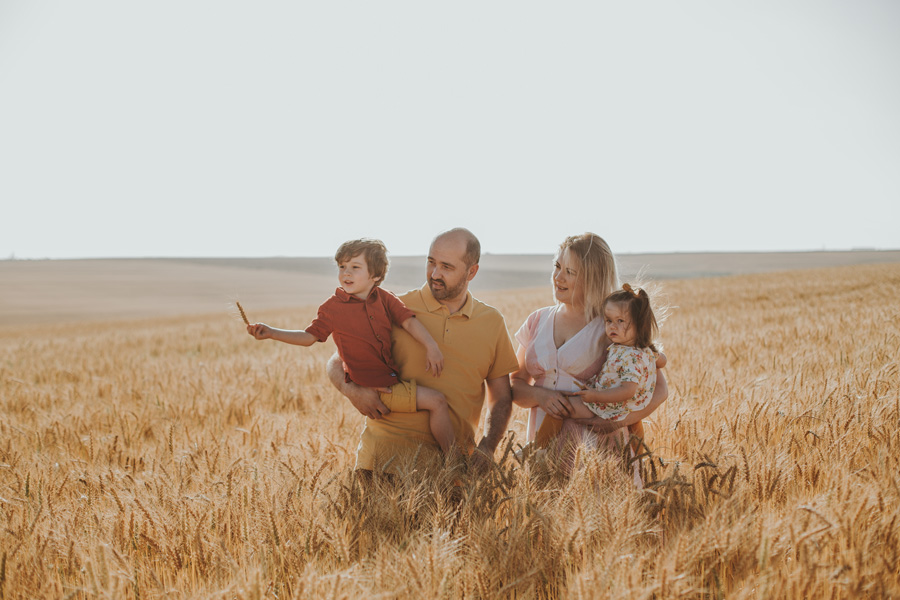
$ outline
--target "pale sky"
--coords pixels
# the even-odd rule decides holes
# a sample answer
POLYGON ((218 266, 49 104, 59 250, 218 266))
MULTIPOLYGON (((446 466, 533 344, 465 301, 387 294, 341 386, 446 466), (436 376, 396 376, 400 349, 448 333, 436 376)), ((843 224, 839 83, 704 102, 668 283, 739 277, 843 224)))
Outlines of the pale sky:
POLYGON ((481 238, 484 251, 496 253, 551 253, 566 235, 594 230, 619 253, 654 252, 900 248, 900 3, 893 0, 562 2, 501 1, 312 2, 0 0, 0 258, 175 256, 324 256, 350 237, 381 237, 393 255, 424 254, 435 232, 466 225, 481 238))

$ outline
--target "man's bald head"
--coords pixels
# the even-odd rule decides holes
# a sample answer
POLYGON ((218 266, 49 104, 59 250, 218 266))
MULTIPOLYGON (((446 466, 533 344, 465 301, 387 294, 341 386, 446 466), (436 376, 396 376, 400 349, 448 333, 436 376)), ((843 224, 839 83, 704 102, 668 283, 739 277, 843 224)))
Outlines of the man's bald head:
POLYGON ((463 258, 468 269, 473 266, 479 264, 481 251, 479 240, 472 232, 465 228, 458 227, 443 232, 437 235, 432 242, 432 248, 438 241, 463 244, 465 247, 463 258))

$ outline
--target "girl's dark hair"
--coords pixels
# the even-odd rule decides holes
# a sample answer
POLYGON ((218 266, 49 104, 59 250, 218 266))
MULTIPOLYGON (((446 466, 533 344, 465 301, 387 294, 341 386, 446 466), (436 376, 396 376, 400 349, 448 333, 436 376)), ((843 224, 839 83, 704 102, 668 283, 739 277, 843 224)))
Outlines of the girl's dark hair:
POLYGON ((635 332, 635 338, 634 347, 639 348, 649 348, 655 352, 658 351, 653 341, 658 334, 658 324, 651 307, 649 296, 645 290, 640 288, 636 291, 626 282, 623 288, 612 293, 603 302, 604 312, 607 304, 614 303, 627 305, 635 332))

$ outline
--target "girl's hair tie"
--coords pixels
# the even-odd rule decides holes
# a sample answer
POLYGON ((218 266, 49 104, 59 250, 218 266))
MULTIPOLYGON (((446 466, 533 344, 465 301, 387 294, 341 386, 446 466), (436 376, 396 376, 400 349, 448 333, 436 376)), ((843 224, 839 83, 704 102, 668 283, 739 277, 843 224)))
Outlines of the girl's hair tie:
POLYGON ((624 283, 623 286, 623 290, 624 290, 632 294, 635 298, 639 298, 639 294, 632 287, 629 283, 624 283))

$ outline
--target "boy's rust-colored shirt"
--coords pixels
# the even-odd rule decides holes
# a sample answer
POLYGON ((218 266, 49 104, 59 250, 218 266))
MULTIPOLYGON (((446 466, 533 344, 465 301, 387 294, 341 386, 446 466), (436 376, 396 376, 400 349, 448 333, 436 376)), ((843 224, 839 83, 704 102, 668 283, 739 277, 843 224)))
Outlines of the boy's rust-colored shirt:
POLYGON ((389 387, 397 383, 399 371, 391 353, 391 337, 392 325, 399 327, 407 319, 416 316, 395 295, 375 285, 365 301, 349 294, 340 288, 319 307, 317 316, 306 330, 323 343, 332 333, 339 354, 344 362, 348 380, 365 387, 389 387))

